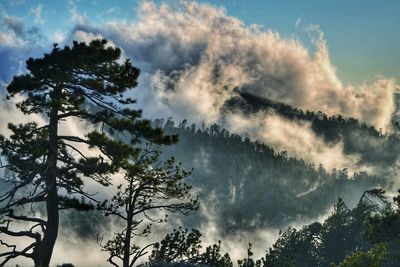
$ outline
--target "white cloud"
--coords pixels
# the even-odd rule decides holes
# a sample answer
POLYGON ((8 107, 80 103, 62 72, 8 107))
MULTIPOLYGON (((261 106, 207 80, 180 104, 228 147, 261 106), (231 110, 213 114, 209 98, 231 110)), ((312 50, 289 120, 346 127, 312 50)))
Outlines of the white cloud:
POLYGON ((15 35, 15 33, 11 32, 0 32, 0 42, 4 47, 15 48, 23 47, 23 46, 27 45, 27 42, 15 35))
POLYGON ((57 31, 53 34, 52 39, 52 41, 59 44, 64 42, 66 38, 66 33, 61 31, 57 31))
POLYGON ((374 125, 378 128, 389 128, 391 114, 394 110, 392 95, 399 88, 394 79, 381 78, 371 85, 356 86, 344 85, 336 74, 336 70, 330 60, 327 45, 322 32, 317 25, 310 25, 306 27, 315 46, 315 53, 311 54, 296 38, 283 38, 276 32, 270 30, 262 31, 257 27, 248 27, 236 18, 228 16, 224 9, 194 2, 181 2, 177 5, 163 4, 158 5, 145 1, 140 5, 138 19, 130 23, 112 22, 99 31, 123 47, 128 56, 148 67, 150 72, 154 73, 152 93, 155 100, 162 100, 171 113, 181 117, 191 117, 195 113, 195 118, 211 122, 218 121, 220 109, 224 102, 235 94, 235 88, 301 108, 315 111, 320 110, 332 115, 339 113, 354 117, 374 125))
MULTIPOLYGON (((172 116, 178 120, 186 118, 194 122, 223 123, 232 130, 233 123, 220 111, 228 99, 237 96, 238 91, 246 92, 306 110, 322 111, 330 115, 341 114, 354 117, 373 125, 378 128, 389 129, 392 114, 395 110, 393 95, 400 88, 395 80, 381 77, 373 83, 356 86, 349 84, 345 85, 336 74, 336 69, 330 59, 327 44, 323 33, 318 25, 305 25, 315 52, 311 52, 294 37, 281 37, 279 33, 244 24, 236 18, 227 15, 224 9, 205 4, 183 1, 176 4, 157 4, 146 1, 141 3, 136 21, 129 22, 111 22, 98 29, 91 26, 81 26, 71 34, 82 39, 104 36, 123 48, 125 54, 142 67, 142 84, 147 84, 136 92, 146 116, 161 117, 172 116)), ((340 144, 331 146, 318 139, 308 126, 267 117, 254 119, 252 127, 244 128, 248 131, 265 131, 263 125, 274 122, 277 130, 294 133, 298 130, 297 143, 301 148, 296 148, 286 139, 278 139, 279 134, 257 134, 255 137, 281 150, 287 150, 292 155, 316 162, 322 162, 329 168, 334 167, 343 168, 357 162, 357 155, 346 157, 340 144), (317 147, 310 145, 314 140, 318 143, 317 147)), ((297 25, 304 23, 300 19, 297 25)), ((242 130, 241 134, 250 134, 242 130)))
POLYGON ((110 266, 107 262, 108 256, 106 252, 101 251, 101 247, 92 240, 85 240, 78 236, 74 233, 70 232, 66 229, 63 229, 60 234, 58 241, 56 244, 54 249, 51 263, 59 265, 65 263, 71 263, 78 266, 110 266))
POLYGON ((74 0, 70 0, 68 4, 68 10, 71 17, 70 20, 76 24, 80 24, 83 25, 88 24, 89 21, 85 11, 82 15, 80 12, 77 7, 74 0))
POLYGON ((8 137, 12 133, 8 128, 8 123, 20 124, 21 123, 35 122, 43 125, 46 121, 40 116, 35 114, 27 115, 23 114, 20 110, 16 108, 15 104, 23 100, 23 97, 17 96, 10 100, 6 100, 3 96, 0 100, 0 113, 3 118, 3 120, 0 126, 0 134, 8 137))
POLYGON ((370 170, 364 166, 358 165, 360 158, 356 155, 346 155, 343 151, 343 146, 341 143, 331 144, 327 144, 313 132, 308 122, 297 122, 287 120, 277 115, 271 114, 266 114, 262 112, 248 116, 237 113, 227 114, 228 128, 236 133, 249 136, 252 140, 259 140, 272 145, 278 151, 287 151, 289 155, 298 158, 302 158, 307 161, 317 164, 323 164, 326 169, 330 170, 334 168, 342 169, 346 168, 350 168, 350 172, 363 170, 368 171, 370 170))
POLYGON ((10 16, 3 12, 0 12, 0 17, 1 21, 0 26, 0 42, 1 46, 11 48, 15 48, 24 47, 29 43, 25 39, 25 32, 24 25, 21 19, 16 17, 10 16))
POLYGON ((42 10, 43 6, 40 4, 37 5, 28 12, 34 17, 34 22, 38 24, 44 24, 45 22, 45 21, 42 17, 42 10))

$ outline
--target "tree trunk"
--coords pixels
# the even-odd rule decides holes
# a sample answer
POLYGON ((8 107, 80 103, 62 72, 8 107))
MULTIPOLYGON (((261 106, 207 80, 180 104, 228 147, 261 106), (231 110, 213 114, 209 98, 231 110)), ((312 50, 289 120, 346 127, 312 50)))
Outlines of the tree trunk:
POLYGON ((46 228, 43 234, 43 238, 39 246, 35 252, 35 267, 47 267, 49 266, 54 246, 58 235, 59 221, 59 210, 57 182, 58 139, 58 120, 59 98, 61 90, 58 86, 53 92, 52 98, 53 106, 50 114, 49 129, 49 147, 47 165, 47 170, 44 177, 47 191, 46 201, 47 221, 46 228))
POLYGON ((129 267, 130 265, 130 249, 132 224, 132 218, 128 219, 130 218, 128 217, 126 233, 124 245, 123 265, 123 267, 129 267))
POLYGON ((47 197, 46 201, 47 217, 48 217, 47 222, 47 226, 42 240, 40 245, 37 250, 36 254, 36 258, 34 259, 35 267, 47 267, 49 266, 53 250, 58 235, 59 221, 58 200, 57 193, 57 189, 55 185, 53 188, 51 188, 47 197))
POLYGON ((129 204, 127 218, 127 223, 126 234, 124 242, 124 248, 123 263, 123 267, 129 267, 130 265, 130 250, 131 242, 132 228, 133 210, 133 206, 131 202, 132 196, 132 189, 129 194, 129 204))
POLYGON ((133 196, 134 192, 133 187, 134 189, 133 180, 132 178, 129 183, 129 195, 127 201, 127 206, 128 204, 127 211, 127 224, 125 240, 124 245, 123 266, 124 267, 130 267, 130 251, 132 231, 132 224, 134 209, 135 204, 137 195, 133 196))

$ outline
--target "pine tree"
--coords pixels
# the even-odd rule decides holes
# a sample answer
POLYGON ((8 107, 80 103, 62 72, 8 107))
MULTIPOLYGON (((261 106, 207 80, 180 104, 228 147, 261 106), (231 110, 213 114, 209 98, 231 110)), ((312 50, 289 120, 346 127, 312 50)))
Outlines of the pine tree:
POLYGON ((126 97, 126 92, 137 85, 139 70, 128 60, 119 64, 121 52, 119 48, 108 46, 106 40, 94 40, 90 44, 74 42, 71 47, 66 46, 62 49, 55 45, 51 52, 38 59, 29 58, 26 62, 27 74, 15 76, 7 88, 9 98, 21 95, 23 100, 16 105, 25 115, 38 114, 44 118, 46 124, 40 125, 34 122, 23 124, 9 124, 12 135, 8 138, 0 135, 0 150, 6 167, 16 175, 15 179, 5 179, 10 189, 0 197, 0 238, 1 242, 0 265, 20 256, 31 258, 37 267, 49 266, 59 227, 59 210, 64 209, 90 210, 96 200, 85 190, 84 181, 91 179, 104 186, 111 185, 111 176, 138 157, 141 150, 138 144, 144 140, 158 144, 170 144, 177 140, 177 136, 165 136, 161 129, 152 127, 149 121, 141 118, 141 111, 132 109, 133 99, 126 97), (62 125, 74 119, 83 121, 91 125, 91 129, 81 136, 66 135, 61 129, 62 125), (19 248, 5 241, 25 237, 25 247, 19 248), (40 217, 37 211, 41 208, 45 210, 44 215, 40 217), (22 224, 27 227, 23 230, 16 228, 22 224), (118 136, 130 141, 124 143, 118 136), (81 202, 82 196, 90 201, 81 202))
POLYGON ((180 164, 175 164, 174 157, 164 162, 159 161, 160 151, 157 147, 152 144, 147 144, 143 149, 138 160, 132 164, 125 166, 125 183, 118 186, 118 191, 110 201, 106 200, 98 206, 107 215, 111 215, 122 221, 123 227, 112 239, 103 244, 99 242, 103 250, 109 253, 108 261, 115 266, 132 267, 139 258, 148 253, 147 248, 154 246, 153 242, 142 247, 137 246, 137 238, 146 237, 151 233, 152 224, 166 222, 168 217, 168 213, 181 213, 186 216, 198 208, 198 199, 190 194, 191 186, 182 181, 191 173, 181 169, 180 164), (161 212, 166 212, 163 217, 161 212))
POLYGON ((179 228, 173 230, 173 232, 166 235, 160 242, 155 244, 154 246, 148 262, 145 266, 153 267, 160 266, 202 266, 225 267, 232 267, 233 265, 229 253, 221 254, 221 241, 215 244, 208 246, 202 251, 201 233, 197 229, 193 229, 189 232, 187 229, 179 228), (177 265, 173 265, 174 262, 177 265))

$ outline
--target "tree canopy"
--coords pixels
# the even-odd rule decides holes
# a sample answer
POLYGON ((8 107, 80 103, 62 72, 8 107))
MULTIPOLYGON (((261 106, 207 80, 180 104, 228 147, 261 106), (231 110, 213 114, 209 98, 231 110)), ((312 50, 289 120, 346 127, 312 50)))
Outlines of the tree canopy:
POLYGON ((126 96, 128 91, 136 86, 139 71, 128 59, 120 63, 121 49, 108 45, 107 40, 93 40, 90 44, 74 42, 72 46, 59 47, 55 44, 52 51, 41 58, 29 58, 26 62, 27 73, 15 76, 7 88, 8 98, 19 96, 23 99, 15 105, 26 115, 39 114, 46 123, 29 122, 24 124, 8 123, 11 134, 8 138, 0 135, 0 151, 6 167, 15 174, 12 179, 4 178, 10 189, 0 196, 0 232, 2 243, 1 264, 20 256, 31 258, 37 267, 49 266, 53 248, 57 238, 59 225, 59 211, 65 209, 87 210, 93 207, 93 202, 97 201, 92 194, 85 189, 85 180, 90 179, 104 186, 110 185, 112 175, 138 158, 141 150, 139 145, 144 141, 159 144, 170 144, 178 140, 175 135, 164 135, 162 129, 152 127, 149 121, 141 118, 141 111, 131 107, 136 101, 126 96), (64 130, 67 124, 74 120, 86 123, 87 132, 81 135, 71 134, 64 130), (12 244, 10 238, 24 238, 25 247, 18 247, 12 244), (116 136, 125 136, 126 143, 116 136), (18 230, 21 223, 26 229, 18 230), (82 197, 90 201, 82 201, 82 197))
POLYGON ((115 234, 113 238, 104 244, 100 243, 103 250, 109 253, 108 262, 115 266, 132 267, 137 261, 141 257, 148 253, 147 249, 156 244, 150 243, 142 247, 138 246, 136 239, 142 237, 146 237, 151 233, 152 223, 158 223, 167 222, 168 213, 181 213, 185 215, 189 215, 198 208, 198 199, 190 194, 191 186, 185 183, 184 180, 191 173, 181 169, 180 164, 175 164, 174 157, 164 162, 159 161, 160 152, 158 148, 153 145, 148 144, 143 149, 139 158, 132 164, 125 166, 124 184, 119 184, 117 193, 110 200, 106 200, 99 205, 99 208, 104 211, 107 216, 111 215, 123 222, 123 226, 121 230, 115 234))

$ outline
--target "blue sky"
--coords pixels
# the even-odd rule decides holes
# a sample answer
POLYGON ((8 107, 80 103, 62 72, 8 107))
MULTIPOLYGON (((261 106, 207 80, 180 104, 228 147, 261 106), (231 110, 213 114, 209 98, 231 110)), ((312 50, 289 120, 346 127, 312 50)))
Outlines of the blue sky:
MULTIPOLYGON (((198 2, 206 2, 216 6, 222 6, 227 10, 227 14, 242 20, 246 25, 255 24, 262 25, 264 29, 272 29, 284 36, 294 36, 302 41, 306 46, 308 41, 306 33, 294 25, 300 20, 304 24, 318 24, 324 33, 329 49, 332 63, 337 67, 338 76, 344 81, 359 84, 365 81, 370 82, 375 79, 378 74, 388 77, 400 78, 400 32, 398 28, 400 24, 400 2, 396 0, 375 1, 371 0, 349 0, 345 1, 331 0, 320 1, 316 0, 298 1, 292 0, 259 0, 247 1, 210 0, 198 2)), ((91 24, 99 25, 111 21, 131 21, 135 19, 136 11, 139 1, 134 0, 126 1, 83 0, 77 1, 39 1, 17 0, 1 0, 0 11, 8 16, 20 18, 27 27, 32 26, 39 28, 49 40, 56 40, 69 32, 73 27, 77 19, 87 19, 91 24)), ((154 1, 158 3, 163 1, 154 1)))
MULTIPOLYGON (((245 3, 250 1, 235 1, 227 7, 231 14, 241 18, 247 23, 257 23, 272 28, 285 35, 296 34, 293 24, 299 17, 306 23, 317 24, 325 34, 333 63, 338 66, 339 76, 346 80, 359 82, 378 73, 388 76, 400 78, 400 32, 398 28, 400 24, 400 2, 395 0, 376 1, 372 0, 349 0, 345 1, 335 0, 326 0, 322 1, 316 0, 299 1, 289 0, 265 1, 251 1, 252 5, 245 3)), ((228 1, 217 1, 221 4, 228 1)))

